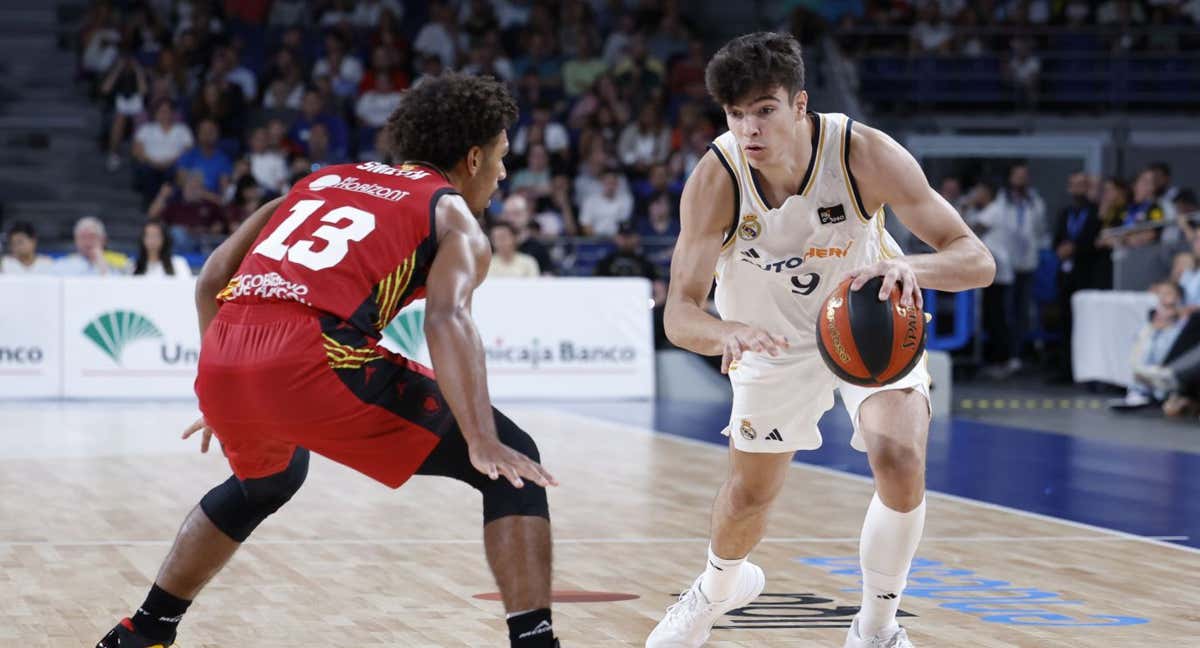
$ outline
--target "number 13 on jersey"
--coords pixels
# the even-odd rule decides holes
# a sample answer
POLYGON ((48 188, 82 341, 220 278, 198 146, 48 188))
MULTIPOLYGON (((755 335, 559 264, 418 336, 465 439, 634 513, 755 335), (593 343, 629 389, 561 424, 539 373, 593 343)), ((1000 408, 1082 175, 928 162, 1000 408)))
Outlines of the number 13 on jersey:
POLYGON ((317 271, 336 266, 347 255, 350 243, 361 241, 375 229, 376 220, 374 214, 354 207, 344 206, 334 208, 319 219, 325 224, 312 232, 311 236, 325 243, 320 249, 314 251, 315 241, 304 239, 288 244, 287 239, 309 218, 322 208, 326 201, 320 200, 300 200, 292 206, 290 215, 269 236, 256 246, 253 252, 278 261, 286 256, 289 261, 317 271))

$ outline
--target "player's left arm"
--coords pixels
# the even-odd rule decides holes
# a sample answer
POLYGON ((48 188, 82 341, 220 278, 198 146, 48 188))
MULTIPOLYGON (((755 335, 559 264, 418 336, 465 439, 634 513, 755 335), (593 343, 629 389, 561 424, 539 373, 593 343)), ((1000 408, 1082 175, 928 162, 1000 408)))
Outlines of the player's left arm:
POLYGON ((850 288, 857 290, 872 277, 883 276, 880 298, 884 300, 899 283, 904 305, 922 305, 921 287, 945 291, 961 291, 990 285, 995 275, 995 264, 991 254, 954 208, 930 186, 923 171, 911 154, 887 134, 856 122, 852 130, 850 165, 865 207, 873 214, 885 202, 917 237, 935 249, 934 253, 909 255, 883 260, 852 272, 854 280, 850 288))

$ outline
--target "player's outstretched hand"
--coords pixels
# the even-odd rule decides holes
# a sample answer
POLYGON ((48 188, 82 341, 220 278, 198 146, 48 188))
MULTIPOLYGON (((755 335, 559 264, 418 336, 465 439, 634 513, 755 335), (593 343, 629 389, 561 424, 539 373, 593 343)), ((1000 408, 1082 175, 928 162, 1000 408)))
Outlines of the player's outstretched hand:
POLYGON ((788 340, 783 336, 772 334, 762 329, 745 324, 740 324, 726 335, 722 344, 723 349, 721 370, 723 374, 728 372, 732 363, 740 360, 743 353, 749 351, 760 353, 767 353, 774 356, 789 346, 788 340))
POLYGON ((203 417, 201 417, 189 426, 182 434, 182 439, 187 439, 198 431, 203 431, 201 446, 201 452, 207 454, 213 433, 212 429, 208 425, 203 417))
POLYGON ((469 454, 472 465, 482 473, 494 480, 502 476, 509 480, 517 489, 524 486, 523 478, 530 479, 541 487, 558 486, 557 480, 537 462, 505 445, 497 439, 475 442, 469 446, 469 454))
POLYGON ((860 289, 866 282, 875 277, 883 277, 880 293, 878 297, 881 302, 887 300, 895 288, 899 287, 901 292, 900 301, 901 306, 908 307, 915 305, 923 309, 923 296, 917 282, 915 272, 904 258, 894 258, 879 261, 871 265, 849 272, 848 277, 853 278, 850 289, 856 291, 860 289))

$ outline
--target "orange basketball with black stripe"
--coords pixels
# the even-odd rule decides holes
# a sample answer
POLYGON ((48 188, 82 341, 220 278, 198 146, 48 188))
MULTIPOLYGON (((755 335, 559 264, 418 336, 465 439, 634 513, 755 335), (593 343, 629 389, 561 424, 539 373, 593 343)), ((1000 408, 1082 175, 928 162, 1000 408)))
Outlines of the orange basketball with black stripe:
POLYGON ((868 387, 884 386, 905 376, 921 358, 925 347, 925 318, 921 308, 916 307, 904 308, 899 304, 900 292, 894 289, 887 301, 878 300, 883 278, 877 277, 867 281, 859 291, 850 291, 851 278, 841 282, 823 303, 818 317, 816 334, 819 351, 826 364, 835 375, 852 384, 868 387))

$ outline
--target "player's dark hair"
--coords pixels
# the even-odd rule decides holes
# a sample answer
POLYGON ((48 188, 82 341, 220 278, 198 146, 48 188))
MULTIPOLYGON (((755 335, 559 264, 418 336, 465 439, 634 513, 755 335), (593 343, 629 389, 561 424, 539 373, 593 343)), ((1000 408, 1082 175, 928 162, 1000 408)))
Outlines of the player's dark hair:
POLYGON ((12 224, 7 233, 7 237, 10 241, 15 234, 23 234, 32 239, 36 239, 37 238, 34 226, 29 221, 17 221, 12 224))
POLYGON ((736 104, 750 98, 752 93, 770 93, 777 87, 782 87, 787 91, 789 102, 805 85, 805 75, 800 43, 791 35, 772 32, 757 32, 736 38, 724 45, 713 57, 707 65, 705 79, 708 92, 719 105, 726 106, 736 104))
POLYGON ((517 105, 504 85, 489 76, 472 76, 456 73, 447 73, 421 81, 416 87, 403 93, 400 103, 387 122, 388 140, 396 159, 429 162, 444 170, 452 169, 474 146, 484 147, 514 123, 518 115, 517 105))
POLYGON ((1170 165, 1165 162, 1159 161, 1155 162, 1152 162, 1146 166, 1152 170, 1162 173, 1164 176, 1171 177, 1172 174, 1170 165))

